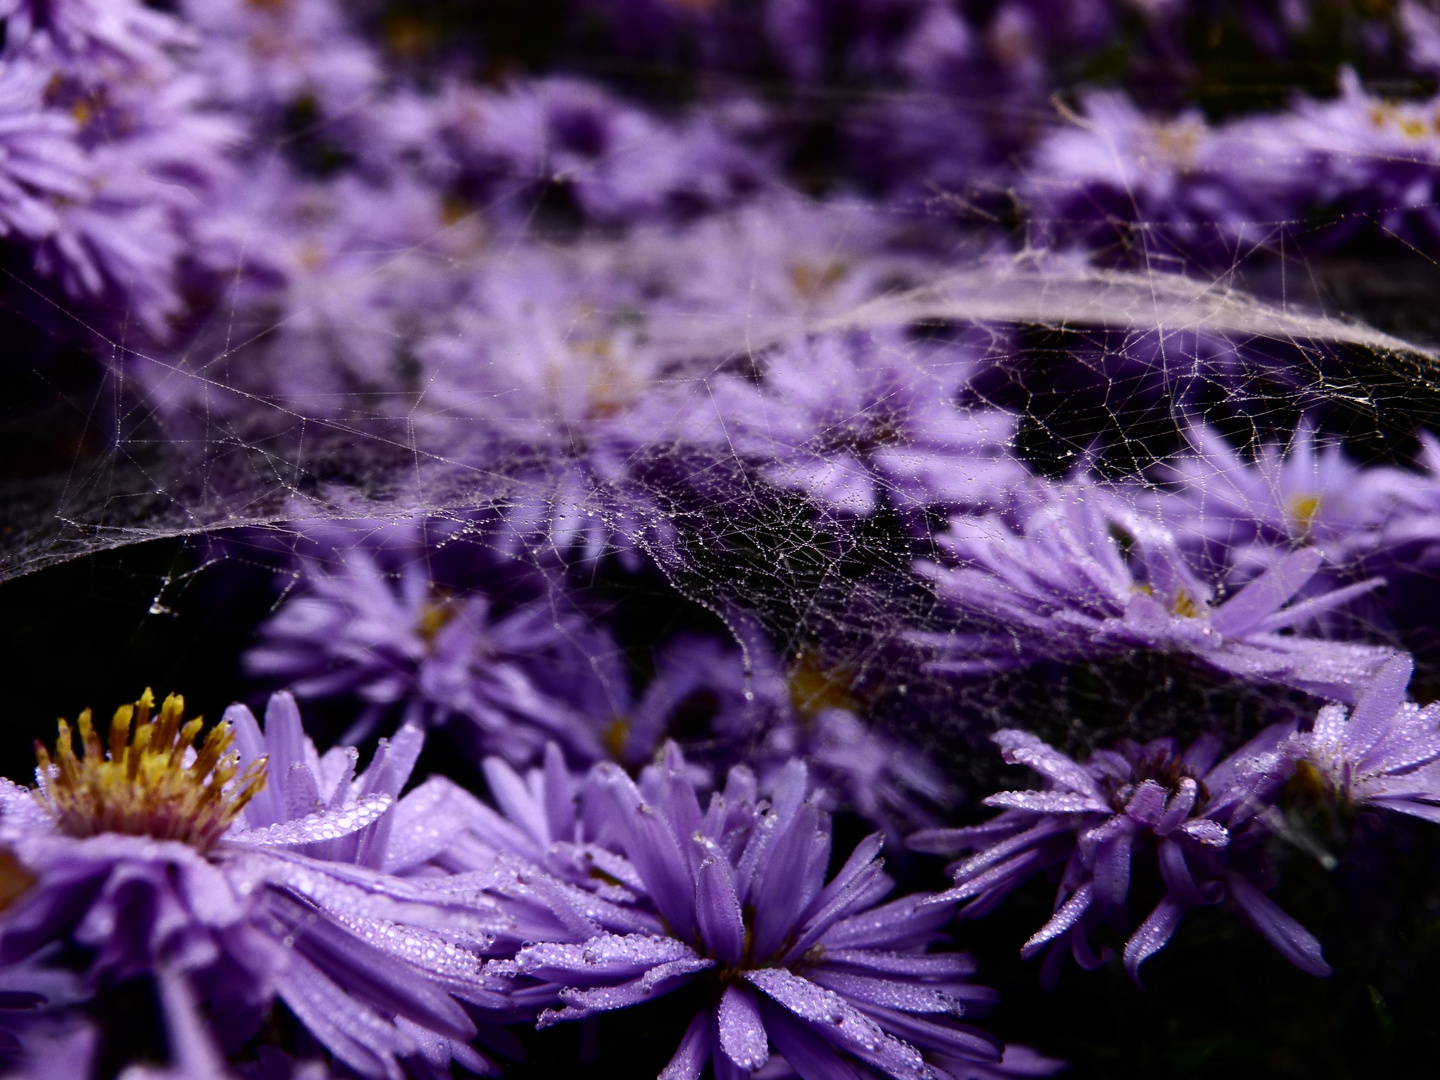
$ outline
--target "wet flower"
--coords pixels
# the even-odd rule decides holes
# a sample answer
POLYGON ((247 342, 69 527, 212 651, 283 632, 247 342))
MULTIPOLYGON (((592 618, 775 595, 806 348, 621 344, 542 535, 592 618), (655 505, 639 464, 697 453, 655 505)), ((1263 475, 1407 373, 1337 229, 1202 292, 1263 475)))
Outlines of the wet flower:
POLYGON ((1359 698, 1352 711, 1336 703, 1321 708, 1310 729, 1293 736, 1301 782, 1345 807, 1369 806, 1388 809, 1440 823, 1440 773, 1432 765, 1440 755, 1440 705, 1419 706, 1404 699, 1414 664, 1409 656, 1400 656, 1388 662, 1359 698))
POLYGON ((1040 870, 1061 868, 1053 918, 1021 947, 1024 958, 1048 949, 1041 980, 1052 986, 1068 951, 1083 968, 1094 969, 1107 961, 1108 950, 1096 955, 1088 936, 1101 923, 1115 924, 1129 936, 1123 952, 1125 968, 1138 983, 1140 964, 1168 943, 1189 907, 1218 903, 1228 894, 1241 914, 1290 962, 1313 975, 1329 974, 1318 940, 1263 894, 1248 863, 1269 831, 1267 812, 1292 769, 1288 725, 1275 725, 1218 764, 1219 738, 1201 737, 1182 752, 1175 739, 1160 739, 1144 745, 1126 741, 1079 764, 1027 732, 1005 729, 994 737, 1008 763, 1030 766, 1045 780, 1042 790, 1000 792, 983 802, 1004 812, 987 823, 966 828, 930 830, 913 835, 908 842, 914 849, 942 854, 975 853, 951 867, 956 886, 936 899, 968 902, 961 917, 977 917, 993 910, 1008 893, 1040 870), (1159 874, 1164 893, 1138 928, 1125 915, 1137 858, 1159 874))
POLYGON ((899 1077, 932 1075, 932 1065, 999 1062, 999 1042, 956 1019, 970 1005, 987 1005, 994 995, 965 981, 975 968, 967 956, 925 951, 936 928, 950 916, 947 904, 927 904, 925 893, 880 904, 894 886, 876 857, 882 842, 877 834, 861 842, 832 881, 825 882, 831 844, 829 819, 803 798, 808 780, 804 764, 794 762, 771 804, 755 806, 734 786, 714 795, 703 813, 682 756, 672 743, 638 788, 618 767, 599 764, 586 782, 585 815, 595 817, 598 832, 625 853, 667 929, 663 934, 598 935, 583 943, 535 944, 520 950, 515 959, 519 972, 556 984, 566 1008, 541 1015, 542 1025, 636 1004, 698 978, 707 987, 707 1005, 693 1018, 665 1075, 696 1077, 711 1060, 718 1075, 742 1075, 765 1065, 773 1051, 803 1075, 844 1075, 857 1067, 899 1077))
POLYGON ((951 519, 951 530, 935 539, 956 566, 920 561, 915 567, 964 621, 957 631, 915 634, 917 640, 953 656, 933 662, 934 670, 973 674, 1023 665, 1039 659, 1084 660, 1143 648, 1183 653, 1227 674, 1292 686, 1317 695, 1351 701, 1394 649, 1308 637, 1298 632, 1312 619, 1380 586, 1380 578, 1322 591, 1296 601, 1321 568, 1324 556, 1316 547, 1301 547, 1281 553, 1267 570, 1224 599, 1192 570, 1174 538, 1160 523, 1128 509, 1095 486, 1041 488, 1018 529, 997 516, 951 519))
POLYGON ((82 718, 83 759, 73 754, 64 721, 53 764, 42 750, 34 792, 6 782, 0 793, 0 841, 33 881, 0 917, 0 963, 42 957, 57 942, 82 951, 87 990, 136 976, 159 979, 171 1043, 191 1025, 191 1000, 208 1002, 214 1034, 231 1050, 254 1035, 276 995, 337 1058, 364 1077, 398 1077, 398 1060, 460 1061, 473 1069, 487 1069, 486 1060, 466 1045, 476 1026, 454 995, 483 1009, 506 1005, 477 955, 504 916, 476 893, 403 881, 382 870, 391 848, 411 841, 388 816, 418 754, 422 733, 413 726, 379 749, 369 769, 356 779, 354 748, 338 747, 320 758, 301 730, 298 710, 288 694, 272 697, 264 734, 246 708, 235 705, 195 752, 200 721, 183 722, 183 703, 173 694, 153 719, 149 693, 134 705, 118 711, 106 741, 82 718))

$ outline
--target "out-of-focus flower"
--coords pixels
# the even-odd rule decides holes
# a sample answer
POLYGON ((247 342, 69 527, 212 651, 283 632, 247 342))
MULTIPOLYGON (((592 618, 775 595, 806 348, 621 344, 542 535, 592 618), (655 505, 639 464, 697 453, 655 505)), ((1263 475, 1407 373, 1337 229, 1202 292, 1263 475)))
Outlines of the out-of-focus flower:
POLYGON ((969 356, 914 357, 897 336, 853 332, 808 338, 776 350, 763 360, 760 388, 739 380, 714 381, 715 392, 731 445, 741 457, 754 460, 772 484, 806 492, 829 511, 867 517, 886 499, 898 511, 911 515, 928 507, 989 507, 1007 502, 1007 492, 1029 474, 1006 450, 1016 430, 1017 418, 1001 410, 962 405, 959 399, 979 364, 969 356))
POLYGON ((1338 443, 1317 449, 1314 428, 1302 422, 1285 448, 1276 443, 1263 443, 1252 461, 1243 460, 1218 432, 1204 425, 1191 426, 1186 435, 1192 451, 1167 460, 1155 470, 1177 497, 1157 500, 1160 515, 1182 541, 1214 551, 1216 560, 1244 573, 1275 562, 1294 544, 1309 544, 1322 552, 1331 566, 1344 566, 1373 549, 1395 502, 1395 470, 1364 469, 1348 460, 1338 443))
POLYGON ((582 762, 605 757, 605 729, 617 714, 595 700, 597 664, 625 685, 623 671, 615 672, 615 644, 578 614, 563 595, 540 597, 499 616, 483 592, 455 597, 436 587, 420 564, 407 564, 392 582, 364 550, 353 549, 334 573, 312 566, 305 579, 308 590, 286 602, 259 630, 260 643, 245 656, 251 674, 282 681, 300 697, 354 696, 370 706, 351 729, 357 739, 372 731, 387 711, 410 704, 429 725, 457 718, 471 725, 480 748, 522 763, 537 757, 547 739, 556 739, 582 762))
POLYGON ((728 130, 751 126, 744 104, 710 107, 679 123, 669 123, 616 97, 595 83, 568 78, 550 78, 523 82, 498 93, 450 83, 431 107, 435 114, 432 145, 418 144, 421 158, 451 175, 447 178, 461 193, 501 214, 529 215, 534 200, 548 187, 568 192, 584 215, 595 222, 655 225, 703 211, 723 208, 774 185, 770 164, 728 130))
POLYGON ((1023 186, 1039 228, 1059 239, 1079 238, 1114 262, 1151 266, 1154 259, 1173 260, 1179 269, 1192 261, 1227 268, 1278 237, 1284 204, 1266 201, 1267 187, 1244 183, 1247 172, 1261 173, 1276 149, 1256 133, 1212 129, 1197 111, 1164 120, 1144 114, 1120 93, 1087 94, 1077 124, 1054 132, 1037 146, 1023 186))
POLYGON ((1191 570, 1172 535, 1157 523, 1114 502, 1098 487, 1042 488, 1018 529, 996 516, 951 519, 951 530, 936 541, 958 566, 917 562, 917 570, 934 582, 938 594, 966 621, 956 632, 918 633, 916 639, 952 655, 933 663, 934 670, 973 674, 1019 666, 1039 659, 1084 660, 1141 648, 1187 653, 1215 669, 1240 677, 1277 682, 1323 696, 1351 702, 1383 663, 1395 655, 1394 649, 1282 633, 1381 585, 1379 578, 1337 588, 1289 604, 1316 575, 1324 561, 1320 550, 1310 546, 1287 551, 1259 576, 1223 599, 1191 570))
POLYGON ((696 1077, 710 1060, 719 1075, 736 1076, 762 1067, 775 1051, 802 1075, 847 1075, 856 1065, 896 1077, 929 1076, 934 1065, 1000 1062, 999 1042, 954 1019, 970 1004, 989 1004, 994 995, 965 981, 975 968, 968 956, 926 953, 926 945, 951 910, 922 894, 880 904, 894 884, 881 870, 878 834, 861 842, 832 881, 825 883, 831 845, 829 820, 804 799, 807 777, 804 765, 796 761, 769 809, 715 795, 703 813, 683 758, 673 744, 639 788, 616 766, 598 765, 587 782, 585 811, 634 866, 668 932, 657 935, 598 935, 583 943, 533 944, 515 956, 519 972, 556 984, 566 1008, 541 1015, 541 1025, 637 1004, 697 978, 713 982, 713 1002, 693 1018, 665 1075, 696 1077))
POLYGON ((971 901, 960 913, 971 918, 988 913, 1013 889, 1041 869, 1063 866, 1053 918, 1023 945, 1022 956, 1031 957, 1050 945, 1041 980, 1053 985, 1067 951, 1084 967, 1093 969, 1106 961, 1089 946, 1088 934, 1101 922, 1126 924, 1124 911, 1136 854, 1155 859, 1166 891, 1142 924, 1131 932, 1124 951, 1125 968, 1137 982, 1139 965, 1169 941, 1189 907, 1217 903, 1228 893, 1244 917, 1293 964, 1314 975, 1329 974, 1318 941, 1270 900, 1246 873, 1239 856, 1262 842, 1268 831, 1265 813, 1288 776, 1293 762, 1287 725, 1274 725, 1218 765, 1219 739, 1203 736, 1183 752, 1173 738, 1142 745, 1127 741, 1110 750, 1096 750, 1082 766, 1026 732, 1005 729, 994 737, 1008 763, 1028 765, 1045 779, 1043 790, 1001 792, 983 801, 1005 812, 988 823, 967 828, 933 830, 915 834, 908 842, 918 850, 944 854, 975 851, 952 868, 956 886, 936 899, 971 901))
POLYGON ((273 112, 309 102, 318 113, 311 121, 341 124, 364 110, 384 78, 374 52, 352 29, 341 6, 330 0, 281 0, 275 3, 253 3, 246 0, 185 0, 179 5, 200 39, 195 67, 205 75, 210 94, 221 103, 253 109, 257 119, 274 121, 273 112))
POLYGON ((412 726, 380 749, 367 772, 355 779, 356 751, 340 746, 320 758, 301 730, 298 711, 288 694, 272 697, 264 735, 246 708, 234 705, 196 751, 201 720, 183 721, 183 703, 172 694, 153 720, 150 694, 116 714, 106 747, 84 713, 79 721, 84 756, 75 756, 64 720, 53 766, 42 752, 35 793, 10 783, 0 794, 0 840, 32 881, 0 919, 0 959, 14 964, 59 941, 86 951, 88 988, 139 975, 179 981, 162 1002, 173 1039, 190 1021, 182 1001, 194 993, 210 1003, 212 1028, 229 1047, 252 1037, 276 994, 336 1058, 366 1077, 395 1077, 402 1057, 442 1066, 452 1058, 478 1071, 491 1068, 467 1043, 477 1029, 453 994, 484 1008, 506 1005, 476 954, 505 921, 496 904, 475 893, 400 880, 381 870, 392 847, 413 842, 388 817, 419 751, 422 733, 412 726))
POLYGON ((173 15, 135 0, 3 0, 0 4, 0 19, 5 22, 7 52, 32 46, 32 38, 39 35, 69 63, 79 65, 119 61, 134 70, 158 74, 168 73, 174 67, 171 51, 194 43, 186 27, 173 15))
POLYGON ((1388 809, 1440 823, 1440 773, 1431 766, 1440 755, 1440 704, 1421 707, 1404 699, 1414 662, 1406 655, 1387 662, 1350 711, 1335 703, 1321 708, 1310 730, 1293 736, 1301 779, 1323 797, 1331 798, 1347 808, 1366 806, 1388 809))

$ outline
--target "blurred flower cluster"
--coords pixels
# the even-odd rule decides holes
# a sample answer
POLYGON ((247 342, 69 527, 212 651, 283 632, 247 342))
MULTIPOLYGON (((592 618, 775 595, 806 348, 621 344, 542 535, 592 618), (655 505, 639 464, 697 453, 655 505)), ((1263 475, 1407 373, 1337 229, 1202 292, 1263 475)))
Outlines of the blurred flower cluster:
POLYGON ((947 1080, 1050 1075, 1066 1067, 1040 1025, 1015 1043, 978 1025, 1001 1001, 956 942, 1048 881, 1047 917, 1017 951, 1046 987, 1115 963, 1131 980, 1205 908, 1249 928, 1301 973, 1332 975, 1322 939, 1272 895, 1299 855, 1331 870, 1372 830, 1440 823, 1440 713, 1434 703, 1440 473, 1433 374, 1403 375, 1404 344, 1289 309, 1328 299, 1322 269, 1433 263, 1440 248, 1440 9, 1331 0, 565 0, 522 6, 327 0, 0 0, 0 326, 24 323, 86 351, 114 394, 114 447, 142 441, 160 494, 177 469, 230 514, 220 562, 263 567, 276 591, 235 662, 248 693, 211 726, 147 691, 104 726, 87 710, 37 746, 34 777, 0 780, 0 1069, 5 1075, 378 1080, 500 1074, 530 1054, 536 1031, 577 1021, 580 1064, 612 1013, 652 1007, 666 1047, 661 1080, 947 1080), (116 1050, 117 1001, 148 995, 156 1034, 143 1053, 116 1050), (236 444, 265 482, 209 467, 236 444), (1106 698, 1082 718, 1074 687, 1101 683, 1106 698), (1202 298, 1176 316, 1161 301, 1191 284, 1202 298))

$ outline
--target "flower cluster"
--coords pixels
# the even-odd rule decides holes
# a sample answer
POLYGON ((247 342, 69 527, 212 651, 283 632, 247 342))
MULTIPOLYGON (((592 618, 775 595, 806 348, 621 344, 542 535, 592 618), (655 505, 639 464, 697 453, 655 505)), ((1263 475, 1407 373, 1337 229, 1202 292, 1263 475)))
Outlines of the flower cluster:
MULTIPOLYGON (((955 944, 1048 877, 1051 916, 1019 950, 1054 988, 1065 959, 1129 972, 1204 920, 1237 914, 1301 972, 1350 978, 1364 966, 1324 914, 1366 861, 1420 852, 1440 814, 1440 705, 1434 704, 1440 488, 1432 355, 1391 335, 1437 336, 1427 291, 1440 243, 1440 17, 1425 4, 1158 0, 562 0, 540 5, 264 0, 0 0, 0 323, 14 344, 0 386, 39 385, 44 408, 5 401, 1 572, 122 538, 236 525, 188 581, 244 652, 205 660, 255 694, 211 725, 147 691, 101 731, 89 709, 37 746, 33 786, 0 780, 0 1073, 383 1080, 500 1073, 530 1046, 509 1028, 581 1021, 583 1055, 624 1009, 678 1010, 662 1080, 966 1080, 1056 1072, 1059 1061, 972 1026, 998 1000, 955 944), (159 1021, 119 1040, 116 998, 153 1001, 159 1021), (1028 766, 1037 786, 1005 791, 1002 764, 1028 766)), ((1078 1058, 1097 1042, 1036 1023, 1048 1051, 1078 1058)), ((1391 983, 1362 985, 1389 1040, 1391 983)), ((67 657, 93 694, 110 667, 67 657)), ((157 594, 135 640, 176 614, 157 594)))

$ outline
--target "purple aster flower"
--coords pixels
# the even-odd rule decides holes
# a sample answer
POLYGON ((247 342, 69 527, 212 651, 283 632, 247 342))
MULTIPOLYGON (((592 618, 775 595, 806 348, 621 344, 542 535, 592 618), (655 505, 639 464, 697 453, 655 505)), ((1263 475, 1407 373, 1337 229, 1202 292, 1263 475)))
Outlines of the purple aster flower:
POLYGON ((330 120, 361 110, 378 91, 383 76, 373 50, 353 31, 340 5, 330 0, 288 0, 284 3, 256 4, 240 0, 183 0, 180 8, 200 39, 195 68, 204 72, 211 93, 218 101, 262 112, 273 111, 307 98, 330 120))
POLYGON ((1337 703, 1322 707, 1309 730, 1295 735, 1293 752, 1298 756, 1300 777, 1319 793, 1347 808, 1365 806, 1384 808, 1440 823, 1440 772, 1432 765, 1440 755, 1440 705, 1432 704, 1423 708, 1405 700, 1405 691, 1414 667, 1411 658, 1400 655, 1386 664, 1349 711, 1337 703))
POLYGON ((763 361, 760 389, 736 380, 714 386, 734 451, 759 463, 766 478, 778 486, 804 491, 824 506, 840 513, 864 516, 873 513, 884 496, 901 512, 911 513, 929 506, 992 506, 1006 501, 1006 492, 1029 474, 1007 451, 1018 419, 1000 410, 961 406, 958 399, 979 364, 968 354, 916 358, 898 337, 855 333, 808 338, 776 350, 763 361))
POLYGON ((933 663, 934 670, 973 674, 1013 667, 1044 658, 1072 661, 1153 648, 1187 654, 1225 674, 1289 685, 1316 695, 1349 701, 1394 652, 1391 648, 1317 639, 1283 631, 1304 627, 1309 620, 1381 585, 1379 578, 1331 590, 1288 604, 1319 572, 1324 555, 1314 546, 1286 551, 1266 571, 1223 599, 1190 568, 1173 537, 1159 523, 1126 509, 1102 489, 1086 486, 1040 488, 1018 529, 994 515, 983 518, 952 518, 950 531, 936 538, 937 545, 959 565, 947 566, 921 560, 916 568, 966 623, 953 632, 917 634, 915 639, 955 655, 933 663))
POLYGON ((5 21, 7 52, 30 44, 33 36, 42 34, 46 42, 69 62, 81 64, 118 60, 142 72, 166 74, 173 66, 169 52, 192 42, 183 24, 172 15, 134 0, 0 0, 0 19, 5 21))
POLYGON ((1251 461, 1243 460, 1214 429, 1196 424, 1185 433, 1192 451, 1167 460, 1155 471, 1176 496, 1157 501, 1162 518, 1184 540, 1221 553, 1219 558, 1245 575, 1277 561, 1290 546, 1308 543, 1323 553, 1328 564, 1339 567, 1364 555, 1375 547, 1395 500, 1396 470, 1363 468, 1348 460, 1339 444, 1318 447, 1315 429, 1302 421, 1285 448, 1274 442, 1262 444, 1251 461))
POLYGON ((399 1077, 399 1060, 440 1069, 453 1058, 478 1072, 494 1070, 485 1058, 466 1045, 477 1028, 457 997, 482 1010, 509 1007, 478 956, 506 918, 476 891, 396 878, 382 867, 417 839, 415 827, 395 831, 391 811, 418 753, 423 735, 412 726, 381 747, 367 772, 356 778, 354 748, 338 747, 320 758, 301 730, 298 711, 288 694, 272 697, 264 735, 246 708, 236 705, 196 750, 201 721, 183 722, 183 703, 173 694, 153 720, 149 693, 117 714, 106 747, 84 713, 79 724, 85 755, 77 758, 63 720, 54 766, 42 751, 35 792, 7 783, 0 795, 0 840, 33 880, 0 919, 0 958, 9 963, 36 955, 57 940, 85 951, 89 986, 140 975, 180 981, 162 996, 172 1041, 190 1021, 178 1002, 192 993, 209 1002, 214 1030, 233 1048, 253 1035, 277 994, 331 1054, 364 1077, 399 1077))
POLYGON ((1001 792, 983 801, 1005 812, 981 826, 916 833, 908 842, 916 849, 940 854, 975 851, 952 868, 956 886, 936 899, 968 902, 961 917, 977 917, 991 911, 1009 892, 1042 868, 1063 867, 1053 917, 1021 949, 1026 959, 1049 947, 1041 979, 1052 986, 1067 951, 1086 969, 1101 966, 1108 954, 1095 955, 1088 934, 1103 921, 1131 929, 1125 911, 1136 855, 1155 862, 1165 890, 1145 921, 1131 931, 1124 950, 1124 966, 1138 984, 1140 963, 1167 944, 1190 906, 1218 903, 1228 893, 1244 917, 1293 964, 1314 975, 1329 974, 1318 941, 1270 900, 1248 875, 1244 859, 1267 836, 1266 812, 1291 770, 1288 725, 1274 725, 1218 765, 1219 738, 1203 736, 1182 753, 1173 738, 1142 745, 1126 740, 1112 750, 1097 750, 1081 765, 1026 732, 1005 729, 994 737, 1008 763, 1028 765, 1045 779, 1043 790, 1001 792))
POLYGON ((720 209, 773 184, 770 164, 735 137, 754 123, 743 103, 707 107, 679 123, 669 123, 617 98, 596 84, 570 78, 550 78, 517 84, 499 94, 453 84, 440 100, 440 132, 461 189, 490 201, 524 195, 526 201, 516 209, 525 214, 538 191, 556 185, 569 192, 587 217, 607 223, 638 223, 720 209))
POLYGON ((829 819, 804 799, 808 775, 796 761, 770 807, 751 805, 738 776, 702 810, 681 753, 672 744, 639 788, 615 765, 597 765, 586 784, 585 814, 628 857, 668 930, 663 934, 597 935, 582 943, 540 943, 521 949, 515 959, 519 972, 557 985, 566 1008, 541 1015, 541 1025, 637 1004, 698 978, 710 985, 710 1003, 691 1021, 664 1076, 697 1078, 709 1060, 719 1076, 738 1076, 765 1066, 773 1051, 804 1077, 877 1073, 899 1077, 929 1077, 948 1063, 999 1063, 1002 1049, 996 1040, 956 1020, 968 1004, 989 1004, 994 995, 965 981, 975 968, 967 956, 926 952, 926 946, 951 910, 921 894, 881 904, 894 885, 881 869, 879 835, 863 840, 833 880, 824 882, 831 844, 829 819))
POLYGON ((1271 189, 1247 181, 1275 167, 1275 146, 1258 132, 1211 128, 1196 110, 1168 120, 1145 115, 1120 93, 1096 93, 1085 96, 1083 121, 1054 132, 1037 146, 1023 186, 1035 221, 1058 239, 1078 238, 1118 262, 1139 261, 1150 267, 1154 258, 1172 258, 1179 268, 1194 260, 1227 268, 1273 241, 1285 208, 1266 198, 1271 189))
POLYGON ((363 549, 347 551, 342 568, 330 573, 314 565, 305 573, 306 591, 286 602, 259 630, 260 643, 245 656, 251 674, 284 681, 300 697, 356 696, 370 705, 350 732, 357 740, 369 733, 394 706, 414 703, 427 723, 438 724, 457 717, 472 726, 479 744, 520 762, 535 758, 548 738, 558 738, 586 761, 603 756, 602 733, 588 725, 579 709, 542 687, 561 671, 585 674, 593 657, 616 652, 608 637, 570 609, 563 597, 540 597, 499 616, 483 592, 453 597, 437 587, 419 563, 408 563, 392 581, 363 549))
POLYGON ((45 88, 53 72, 22 57, 5 61, 0 67, 0 194, 0 235, 30 242, 40 241, 61 229, 59 207, 67 201, 83 199, 87 192, 87 164, 78 142, 79 130, 74 118, 62 112, 45 108, 45 88))

